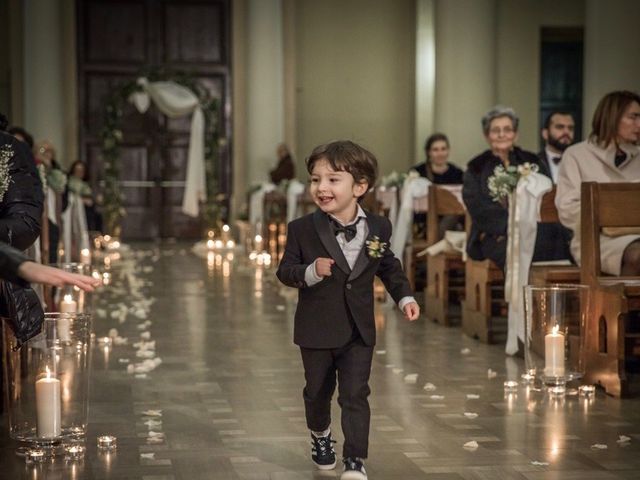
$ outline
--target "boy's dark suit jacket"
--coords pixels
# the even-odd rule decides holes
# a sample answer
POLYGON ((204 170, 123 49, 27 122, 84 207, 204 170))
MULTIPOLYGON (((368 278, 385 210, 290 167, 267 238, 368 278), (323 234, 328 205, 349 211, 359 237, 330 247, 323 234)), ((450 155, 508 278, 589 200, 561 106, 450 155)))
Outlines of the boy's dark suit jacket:
POLYGON ((396 303, 404 297, 414 295, 399 262, 389 249, 392 227, 387 218, 366 212, 369 232, 367 239, 376 236, 387 245, 381 259, 368 256, 366 242, 351 271, 333 232, 327 214, 319 210, 291 222, 288 227, 286 248, 276 275, 283 284, 299 289, 299 301, 295 315, 294 342, 303 348, 338 348, 347 344, 353 336, 353 325, 355 324, 365 344, 371 346, 375 344, 374 302, 373 287, 374 275, 378 275, 396 303), (332 258, 335 262, 332 268, 332 275, 309 287, 305 284, 305 270, 319 257, 332 258))

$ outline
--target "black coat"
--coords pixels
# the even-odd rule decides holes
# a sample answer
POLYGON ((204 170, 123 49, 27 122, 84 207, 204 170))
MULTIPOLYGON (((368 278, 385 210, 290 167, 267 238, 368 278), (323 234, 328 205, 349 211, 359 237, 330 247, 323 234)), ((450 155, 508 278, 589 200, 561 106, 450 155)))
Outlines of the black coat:
POLYGON ((0 131, 0 148, 8 145, 14 152, 10 165, 10 176, 11 180, 8 189, 0 203, 0 241, 8 244, 20 250, 24 250, 31 246, 41 233, 41 221, 44 197, 41 181, 33 157, 26 144, 5 133, 0 131))
MULTIPOLYGON (((14 152, 10 160, 9 170, 10 184, 0 204, 0 241, 21 250, 30 247, 40 234, 44 194, 42 186, 32 155, 26 145, 5 132, 0 132, 0 148, 7 146, 14 152)), ((0 315, 9 319, 15 335, 21 343, 37 333, 42 323, 44 316, 39 298, 27 283, 19 281, 15 283, 3 282, 0 286, 0 315)), ((2 265, 3 269, 2 278, 10 278, 16 273, 11 270, 16 267, 15 258, 13 262, 2 265)))
MULTIPOLYGON (((502 164, 501 159, 493 154, 489 149, 470 161, 464 174, 462 195, 465 205, 472 219, 471 229, 467 243, 467 252, 470 258, 477 260, 492 259, 503 269, 506 255, 506 238, 508 226, 508 205, 494 201, 490 195, 488 185, 488 180, 493 174, 495 167, 502 164)), ((528 162, 534 164, 538 163, 537 155, 514 146, 509 156, 510 165, 515 166, 528 162)))
POLYGON ((368 238, 376 236, 388 245, 381 259, 368 256, 366 242, 352 270, 350 269, 331 228, 328 216, 320 210, 292 221, 289 225, 285 252, 276 274, 282 284, 299 289, 299 299, 295 315, 294 342, 301 347, 322 349, 343 347, 352 338, 354 324, 366 345, 374 345, 376 336, 374 317, 374 304, 373 283, 375 275, 379 276, 396 303, 404 297, 414 295, 399 262, 390 250, 391 224, 387 218, 366 212, 369 232, 368 238), (335 262, 332 268, 332 275, 309 287, 305 284, 305 270, 319 257, 332 258, 335 262))

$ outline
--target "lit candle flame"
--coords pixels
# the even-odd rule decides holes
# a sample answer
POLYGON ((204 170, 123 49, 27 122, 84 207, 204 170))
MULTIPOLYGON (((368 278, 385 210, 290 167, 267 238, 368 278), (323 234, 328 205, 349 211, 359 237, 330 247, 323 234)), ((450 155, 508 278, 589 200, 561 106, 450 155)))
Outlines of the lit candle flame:
POLYGON ((225 225, 227 224, 223 225, 222 230, 225 232, 229 232, 230 229, 229 225, 225 225))
POLYGON ((559 333, 559 327, 560 326, 556 325, 552 328, 552 334, 554 335, 558 335, 559 333))
POLYGON ((73 300, 73 296, 70 294, 65 294, 64 297, 64 302, 67 303, 71 303, 73 300))

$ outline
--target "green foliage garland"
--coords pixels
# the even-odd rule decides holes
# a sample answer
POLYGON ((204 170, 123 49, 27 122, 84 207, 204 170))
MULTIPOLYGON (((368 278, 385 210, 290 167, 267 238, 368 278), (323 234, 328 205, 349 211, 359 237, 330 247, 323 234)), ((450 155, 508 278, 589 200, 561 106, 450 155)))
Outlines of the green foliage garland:
MULTIPOLYGON (((103 210, 106 232, 116 236, 120 235, 120 222, 126 214, 123 204, 123 198, 118 181, 120 174, 120 149, 123 139, 121 124, 124 107, 132 93, 144 91, 136 80, 132 80, 111 91, 106 102, 104 114, 104 124, 101 134, 104 171, 104 199, 103 210)), ((181 72, 171 73, 157 68, 148 72, 142 73, 139 77, 146 77, 150 82, 163 81, 172 81, 190 89, 198 98, 205 117, 205 164, 207 195, 207 200, 202 209, 203 220, 207 227, 217 226, 222 213, 220 200, 225 196, 219 193, 218 179, 216 173, 218 163, 219 129, 219 100, 211 96, 207 90, 191 76, 181 72)))

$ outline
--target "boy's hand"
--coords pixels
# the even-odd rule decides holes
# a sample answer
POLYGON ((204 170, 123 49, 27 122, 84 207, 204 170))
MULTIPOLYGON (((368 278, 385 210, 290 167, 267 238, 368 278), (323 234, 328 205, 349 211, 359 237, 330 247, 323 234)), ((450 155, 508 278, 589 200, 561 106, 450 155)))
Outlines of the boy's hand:
POLYGON ((418 319, 420 313, 420 309, 418 304, 415 302, 411 302, 404 306, 403 311, 405 316, 409 321, 413 321, 418 319))
POLYGON ((326 277, 332 275, 331 271, 331 267, 335 262, 332 258, 324 258, 320 257, 315 260, 315 268, 317 276, 326 277))

